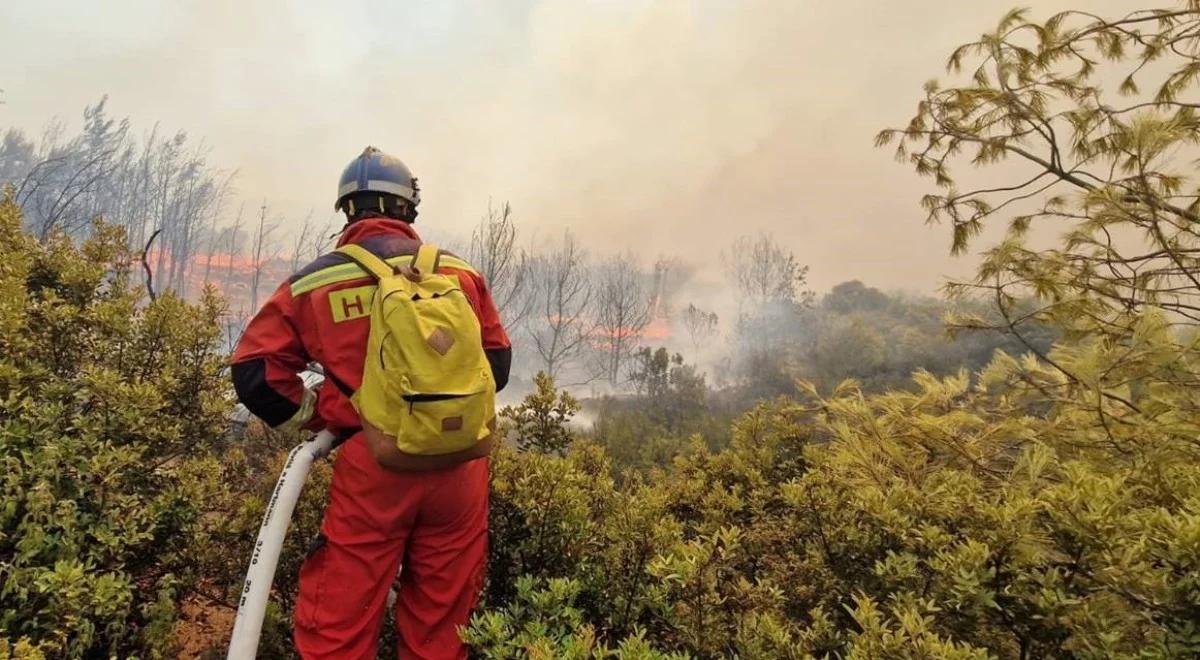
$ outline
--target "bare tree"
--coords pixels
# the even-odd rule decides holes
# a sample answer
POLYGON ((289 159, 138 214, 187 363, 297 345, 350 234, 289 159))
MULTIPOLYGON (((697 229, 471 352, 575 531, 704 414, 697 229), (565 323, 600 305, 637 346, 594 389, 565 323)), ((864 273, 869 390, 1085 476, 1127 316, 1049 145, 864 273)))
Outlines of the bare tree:
POLYGON ((130 249, 143 250, 151 230, 159 232, 153 258, 153 277, 159 288, 173 288, 185 295, 196 249, 209 240, 233 174, 225 175, 208 166, 205 146, 192 144, 182 131, 164 140, 156 125, 140 142, 131 136, 129 119, 113 119, 108 113, 106 97, 84 109, 82 132, 68 140, 63 122, 50 121, 36 146, 19 131, 8 130, 0 147, 0 182, 14 185, 16 202, 21 206, 28 225, 34 233, 44 239, 57 230, 76 237, 86 234, 94 217, 125 227, 130 249))
POLYGON ((507 325, 517 327, 531 310, 533 297, 528 294, 530 261, 527 252, 517 247, 518 231, 512 217, 511 207, 507 202, 498 210, 489 202, 486 214, 472 233, 468 258, 484 277, 491 291, 493 298, 507 325))
POLYGON ((651 293, 633 253, 627 253, 610 259, 599 268, 596 275, 593 337, 596 347, 596 363, 598 374, 615 387, 619 384, 624 371, 623 367, 636 349, 646 327, 652 319, 653 302, 651 293))
POLYGON ((227 257, 226 270, 222 289, 229 293, 231 287, 234 264, 241 251, 241 233, 243 224, 244 212, 244 203, 240 205, 233 225, 227 229, 228 242, 227 245, 227 257))
POLYGON ((26 173, 16 190, 15 200, 27 215, 27 221, 40 239, 44 240, 57 228, 73 234, 82 231, 99 210, 94 198, 114 172, 118 154, 126 140, 129 126, 128 120, 116 121, 106 116, 106 98, 84 110, 84 130, 80 135, 64 143, 59 142, 63 129, 59 122, 48 126, 43 138, 43 155, 26 173))
POLYGON ((188 277, 194 264, 193 256, 201 243, 205 227, 214 227, 227 193, 231 178, 219 179, 207 176, 201 155, 194 155, 185 165, 175 183, 175 199, 171 225, 173 242, 172 251, 172 266, 170 279, 174 289, 185 297, 188 292, 188 277))
POLYGON ((267 224, 268 207, 265 201, 260 208, 259 221, 252 250, 252 279, 250 287, 250 309, 252 313, 257 312, 259 290, 263 271, 266 264, 278 257, 280 249, 271 239, 271 235, 278 226, 274 224, 267 224))
POLYGON ((708 312, 690 303, 682 314, 683 323, 691 341, 694 350, 699 352, 701 345, 709 341, 716 333, 719 321, 718 315, 714 312, 708 312))
POLYGON ((225 228, 218 230, 215 226, 210 228, 205 256, 205 269, 203 277, 203 283, 207 286, 212 282, 211 275, 213 261, 215 260, 218 246, 224 242, 225 236, 225 232, 229 229, 225 228))
POLYGON ((534 310, 528 323, 528 332, 541 363, 541 369, 554 379, 584 353, 591 331, 590 313, 593 295, 586 255, 579 247, 571 234, 566 233, 560 246, 535 260, 531 268, 530 278, 534 291, 534 310))
POLYGON ((304 219, 300 232, 296 236, 293 242, 291 254, 289 262, 289 267, 292 272, 296 272, 302 264, 307 262, 307 258, 313 239, 313 235, 319 232, 318 228, 314 226, 312 220, 313 212, 311 209, 304 219))
POLYGON ((798 260, 792 252, 781 246, 769 234, 763 233, 756 237, 742 236, 736 239, 727 251, 722 251, 722 261, 726 274, 733 283, 739 297, 739 307, 745 304, 757 307, 774 302, 786 302, 809 303, 812 298, 812 292, 799 290, 806 283, 808 267, 800 265, 798 260))
POLYGON ((315 225, 305 246, 309 259, 315 259, 333 249, 341 231, 340 225, 342 221, 340 215, 334 214, 319 226, 315 225))

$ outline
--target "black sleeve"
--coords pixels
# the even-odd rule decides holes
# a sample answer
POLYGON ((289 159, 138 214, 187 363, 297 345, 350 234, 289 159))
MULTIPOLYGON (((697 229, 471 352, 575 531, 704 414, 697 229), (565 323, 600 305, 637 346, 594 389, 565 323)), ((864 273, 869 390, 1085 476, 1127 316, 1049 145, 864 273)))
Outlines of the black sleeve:
POLYGON ((501 349, 485 349, 485 353, 491 368, 497 391, 502 391, 507 384, 509 379, 511 365, 512 351, 511 347, 501 349))
POLYGON ((292 418, 296 414, 300 407, 270 387, 266 378, 266 359, 258 358, 232 364, 231 375, 238 398, 250 412, 264 421, 271 427, 276 427, 292 418))

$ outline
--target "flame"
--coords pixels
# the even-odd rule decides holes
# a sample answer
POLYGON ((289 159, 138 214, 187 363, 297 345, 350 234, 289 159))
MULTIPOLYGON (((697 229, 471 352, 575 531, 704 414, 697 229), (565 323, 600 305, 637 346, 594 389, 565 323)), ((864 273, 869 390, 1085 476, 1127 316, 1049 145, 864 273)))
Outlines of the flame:
POLYGON ((595 328, 591 334, 592 338, 598 340, 604 338, 625 338, 641 340, 665 341, 671 339, 672 333, 668 319, 662 315, 655 318, 643 328, 639 329, 631 327, 622 327, 610 329, 606 328, 595 328))
MULTIPOLYGON (((188 299, 197 300, 206 285, 214 286, 233 307, 244 306, 254 299, 251 290, 255 268, 255 262, 246 256, 224 253, 215 253, 211 255, 201 254, 189 255, 185 278, 185 285, 188 299)), ((274 288, 291 275, 289 264, 283 259, 277 258, 261 264, 259 301, 264 302, 274 288)), ((173 257, 169 249, 153 249, 146 254, 146 261, 157 275, 160 264, 165 267, 172 265, 173 257)))
POLYGON ((664 316, 660 316, 653 319, 641 333, 642 339, 665 340, 670 339, 672 334, 668 320, 664 316))

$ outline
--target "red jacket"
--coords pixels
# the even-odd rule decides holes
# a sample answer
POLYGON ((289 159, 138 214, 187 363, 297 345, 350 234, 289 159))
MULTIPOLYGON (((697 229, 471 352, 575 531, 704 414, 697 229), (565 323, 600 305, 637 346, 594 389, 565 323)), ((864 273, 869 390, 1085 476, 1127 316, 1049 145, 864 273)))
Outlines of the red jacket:
MULTIPOLYGON (((330 252, 311 262, 282 284, 249 323, 232 358, 232 377, 239 399, 254 414, 273 427, 290 421, 311 429, 327 428, 343 436, 360 429, 359 416, 348 399, 360 387, 369 327, 368 314, 375 281, 356 264, 340 253, 330 252), (315 406, 299 375, 313 361, 324 368, 325 380, 316 395, 315 406)), ((444 251, 437 272, 457 276, 481 323, 483 345, 494 374, 498 389, 507 384, 512 348, 483 278, 466 262, 444 251)), ((355 243, 386 259, 416 254, 421 241, 409 223, 374 215, 352 223, 342 234, 337 245, 355 243)))

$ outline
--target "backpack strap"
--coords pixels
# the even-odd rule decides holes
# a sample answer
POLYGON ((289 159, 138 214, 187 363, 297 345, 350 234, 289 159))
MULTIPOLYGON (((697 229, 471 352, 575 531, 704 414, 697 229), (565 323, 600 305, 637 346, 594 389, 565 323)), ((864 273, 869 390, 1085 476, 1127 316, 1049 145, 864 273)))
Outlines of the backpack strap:
POLYGON ((347 244, 335 250, 348 257, 376 279, 380 280, 395 275, 393 268, 383 260, 368 250, 356 244, 347 244))
POLYGON ((440 251, 435 245, 429 244, 422 244, 419 248, 414 263, 414 267, 422 276, 435 274, 440 256, 440 251))

